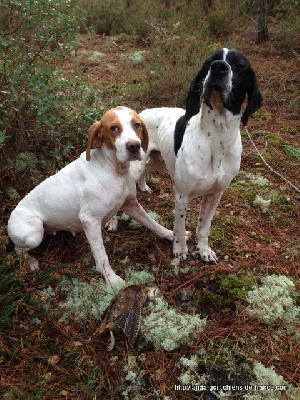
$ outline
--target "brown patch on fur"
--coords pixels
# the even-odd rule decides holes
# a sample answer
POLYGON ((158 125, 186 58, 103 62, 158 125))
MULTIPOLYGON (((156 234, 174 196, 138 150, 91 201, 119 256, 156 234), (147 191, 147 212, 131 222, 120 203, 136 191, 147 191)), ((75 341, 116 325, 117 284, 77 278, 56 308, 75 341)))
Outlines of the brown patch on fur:
POLYGON ((141 146, 145 153, 147 151, 149 142, 149 137, 147 129, 145 124, 141 119, 137 113, 133 110, 131 110, 130 113, 132 116, 132 121, 131 121, 133 129, 138 137, 140 138, 141 142, 141 146), (137 123, 141 125, 141 129, 137 129, 135 125, 137 124, 137 123))
MULTIPOLYGON (((119 106, 114 108, 107 111, 103 116, 101 120, 94 123, 88 130, 88 141, 86 153, 86 157, 87 161, 90 161, 90 149, 100 148, 104 142, 107 147, 111 149, 115 149, 115 142, 118 137, 122 134, 123 128, 122 124, 114 110, 123 110, 124 107, 119 106)), ((129 113, 132 116, 131 121, 131 125, 137 136, 141 141, 141 146, 145 152, 147 151, 149 140, 148 132, 146 126, 139 116, 134 110, 130 110, 129 113)))
POLYGON ((223 103, 221 99, 220 93, 218 92, 213 91, 210 96, 210 102, 213 108, 218 111, 220 115, 225 115, 225 109, 223 103))
MULTIPOLYGON (((113 108, 104 114, 101 120, 94 123, 88 130, 88 141, 86 153, 86 157, 87 161, 90 161, 90 149, 100 148, 104 142, 108 148, 113 149, 115 148, 115 142, 117 137, 121 135, 123 128, 121 123, 117 115, 115 113, 113 108), (114 127, 115 131, 112 130, 114 127)), ((116 109, 122 109, 122 107, 116 107, 116 109)))

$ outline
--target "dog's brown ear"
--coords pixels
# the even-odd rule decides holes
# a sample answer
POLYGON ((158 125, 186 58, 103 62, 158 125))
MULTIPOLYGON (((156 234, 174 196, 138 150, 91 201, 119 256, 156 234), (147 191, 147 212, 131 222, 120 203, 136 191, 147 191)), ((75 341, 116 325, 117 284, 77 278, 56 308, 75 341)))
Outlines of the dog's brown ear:
POLYGON ((144 122, 142 121, 141 120, 142 129, 143 131, 141 139, 141 146, 145 153, 146 152, 147 152, 149 142, 149 138, 148 131, 144 122))
POLYGON ((101 121, 96 121, 88 130, 88 140, 86 152, 86 160, 90 162, 90 151, 91 149, 100 148, 102 144, 102 125, 101 121))

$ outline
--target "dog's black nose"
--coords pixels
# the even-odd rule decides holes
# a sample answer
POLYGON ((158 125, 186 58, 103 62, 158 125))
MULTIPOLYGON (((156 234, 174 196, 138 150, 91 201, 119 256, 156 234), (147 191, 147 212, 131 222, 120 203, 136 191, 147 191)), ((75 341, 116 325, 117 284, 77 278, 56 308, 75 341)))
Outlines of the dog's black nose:
POLYGON ((129 152, 134 153, 138 152, 140 150, 141 144, 137 141, 136 141, 131 140, 126 143, 126 148, 129 152))
POLYGON ((225 61, 219 60, 215 60, 211 65, 211 72, 217 75, 227 74, 228 73, 230 68, 229 64, 225 61))

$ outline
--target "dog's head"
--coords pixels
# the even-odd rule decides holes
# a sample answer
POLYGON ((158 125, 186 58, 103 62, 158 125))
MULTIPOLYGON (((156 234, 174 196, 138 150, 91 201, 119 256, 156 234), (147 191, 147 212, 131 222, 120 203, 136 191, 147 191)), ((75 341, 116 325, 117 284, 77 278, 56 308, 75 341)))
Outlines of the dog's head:
POLYGON ((262 96, 258 88, 256 76, 249 61, 235 49, 230 50, 223 48, 218 50, 210 57, 205 62, 200 70, 195 77, 190 87, 186 103, 186 120, 199 113, 201 100, 211 107, 215 97, 222 102, 222 106, 236 115, 240 114, 242 105, 247 94, 248 102, 241 119, 244 126, 246 126, 249 117, 262 106, 262 96))
POLYGON ((86 158, 88 162, 90 159, 90 149, 100 148, 103 144, 110 149, 115 150, 118 161, 123 162, 132 161, 141 159, 141 147, 145 152, 147 151, 149 138, 147 129, 144 123, 139 116, 134 110, 124 107, 116 107, 106 112, 100 121, 95 122, 88 130, 88 141, 86 153, 86 158))

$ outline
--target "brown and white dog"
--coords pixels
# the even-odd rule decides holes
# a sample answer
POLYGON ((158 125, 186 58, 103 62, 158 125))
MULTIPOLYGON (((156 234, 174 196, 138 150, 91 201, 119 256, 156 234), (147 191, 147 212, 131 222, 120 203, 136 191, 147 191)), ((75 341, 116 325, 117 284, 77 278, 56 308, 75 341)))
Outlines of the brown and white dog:
POLYGON ((141 154, 147 151, 148 141, 148 134, 145 124, 135 111, 125 107, 117 107, 106 112, 100 121, 94 123, 88 130, 88 141, 87 150, 77 159, 52 176, 46 179, 23 198, 13 211, 8 222, 8 234, 15 244, 15 252, 25 255, 29 268, 33 271, 38 270, 38 262, 27 254, 28 250, 33 249, 40 244, 45 234, 54 234, 60 230, 69 231, 74 234, 83 230, 88 240, 96 262, 96 268, 103 276, 107 282, 114 282, 122 280, 111 268, 104 246, 102 238, 101 226, 107 222, 120 209, 162 238, 173 240, 173 232, 163 227, 150 218, 138 202, 136 196, 136 186, 135 181, 130 171, 130 161, 141 159, 141 154))

